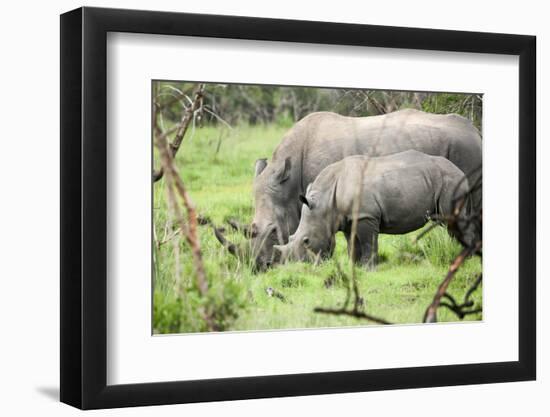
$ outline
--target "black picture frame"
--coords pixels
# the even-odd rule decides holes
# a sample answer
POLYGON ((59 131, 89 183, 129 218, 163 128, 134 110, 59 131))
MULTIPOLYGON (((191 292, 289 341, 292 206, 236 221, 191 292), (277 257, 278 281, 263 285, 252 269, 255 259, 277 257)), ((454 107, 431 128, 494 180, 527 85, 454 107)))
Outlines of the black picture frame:
POLYGON ((61 242, 61 401, 79 408, 86 409, 290 396, 532 380, 536 378, 536 132, 536 38, 532 36, 287 20, 96 8, 85 7, 61 15, 61 242), (108 32, 120 32, 328 44, 514 55, 519 56, 519 311, 519 361, 507 362, 265 376, 107 386, 107 303, 107 178, 106 41, 108 32))

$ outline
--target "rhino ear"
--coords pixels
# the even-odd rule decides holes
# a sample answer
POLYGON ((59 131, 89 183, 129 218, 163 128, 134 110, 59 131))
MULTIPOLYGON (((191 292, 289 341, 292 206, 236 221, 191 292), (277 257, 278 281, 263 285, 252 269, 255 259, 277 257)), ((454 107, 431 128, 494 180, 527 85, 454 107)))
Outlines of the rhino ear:
POLYGON ((275 181, 278 183, 282 183, 289 179, 290 175, 291 165, 291 158, 287 157, 284 162, 284 164, 280 167, 278 171, 275 175, 275 181))
POLYGON ((256 177, 261 174, 266 167, 267 165, 267 159, 265 158, 260 158, 262 159, 257 159, 255 163, 255 177, 256 177))

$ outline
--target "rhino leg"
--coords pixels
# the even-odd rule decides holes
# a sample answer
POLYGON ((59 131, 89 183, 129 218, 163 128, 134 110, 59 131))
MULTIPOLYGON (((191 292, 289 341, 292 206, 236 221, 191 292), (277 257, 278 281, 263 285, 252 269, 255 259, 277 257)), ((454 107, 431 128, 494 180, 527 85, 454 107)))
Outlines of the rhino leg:
POLYGON ((348 246, 348 254, 355 262, 366 266, 370 269, 374 269, 376 267, 378 260, 378 244, 379 222, 373 219, 363 219, 357 222, 357 233, 355 238, 354 253, 351 253, 352 248, 351 241, 351 222, 348 228, 344 232, 348 246))
POLYGON ((379 222, 373 219, 365 219, 358 222, 357 233, 360 242, 361 254, 358 260, 359 263, 366 266, 370 269, 374 269, 378 262, 378 244, 379 222))

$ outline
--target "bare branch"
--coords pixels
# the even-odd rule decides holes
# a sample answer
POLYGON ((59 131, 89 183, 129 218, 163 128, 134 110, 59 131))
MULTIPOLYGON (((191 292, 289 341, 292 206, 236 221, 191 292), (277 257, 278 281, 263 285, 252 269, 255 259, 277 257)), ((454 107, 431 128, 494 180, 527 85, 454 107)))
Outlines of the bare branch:
MULTIPOLYGON (((205 84, 199 84, 194 94, 194 99, 191 105, 184 110, 180 123, 175 128, 176 133, 172 143, 168 145, 171 152, 171 156, 175 157, 180 147, 190 123, 194 118, 195 112, 201 108, 203 99, 205 84)), ((155 182, 159 180, 163 177, 163 166, 157 171, 153 171, 153 181, 155 182)), ((157 112, 153 111, 153 125, 158 135, 157 123, 156 120, 157 112)), ((168 133, 166 132, 157 136, 157 139, 166 140, 168 133)), ((156 104, 152 108, 157 109, 156 104)))
POLYGON ((181 233, 181 229, 178 228, 178 229, 168 236, 156 242, 158 248, 159 247, 169 242, 181 233))
POLYGON ((205 105, 204 107, 204 111, 205 111, 213 116, 219 121, 224 124, 227 128, 232 129, 234 128, 226 121, 213 111, 211 110, 205 105))
POLYGON ((225 237, 223 233, 220 229, 221 228, 213 227, 214 232, 215 236, 222 246, 228 250, 231 254, 237 257, 241 256, 240 255, 240 252, 238 246, 228 240, 225 237))
POLYGON ((455 313, 461 320, 467 315, 478 313, 482 311, 482 307, 473 309, 474 303, 470 298, 471 294, 477 289, 480 284, 482 280, 482 274, 480 274, 472 285, 468 290, 464 298, 464 301, 459 305, 454 298, 448 293, 446 293, 442 296, 448 300, 449 300, 449 303, 441 301, 440 306, 446 307, 455 313))
POLYGON ((249 225, 244 225, 237 221, 233 219, 230 219, 226 222, 236 231, 242 233, 245 237, 250 238, 251 236, 251 229, 249 225))
POLYGON ((393 324, 385 320, 368 314, 363 312, 354 310, 336 309, 324 308, 318 307, 314 309, 314 312, 335 315, 341 315, 355 317, 359 319, 365 319, 374 322, 378 324, 386 325, 393 324))
POLYGON ((436 293, 432 302, 425 312, 423 322, 428 323, 432 323, 437 321, 437 317, 436 313, 442 298, 445 294, 450 283, 461 265, 463 264, 467 257, 476 252, 481 248, 481 241, 477 241, 474 247, 465 247, 452 263, 445 278, 441 283, 436 293))
MULTIPOLYGON (((171 211, 178 223, 191 249, 195 271, 197 287, 201 296, 205 298, 208 296, 208 284, 202 258, 202 254, 197 230, 198 226, 198 218, 195 207, 175 166, 173 148, 169 145, 165 135, 160 135, 156 137, 156 145, 159 151, 159 155, 162 169, 166 176, 166 186, 169 205, 171 211), (181 200, 187 213, 187 221, 184 217, 183 212, 178 206, 176 198, 176 192, 181 200)), ((214 322, 213 313, 210 308, 206 307, 202 313, 204 319, 210 331, 214 331, 218 330, 216 323, 214 322)))

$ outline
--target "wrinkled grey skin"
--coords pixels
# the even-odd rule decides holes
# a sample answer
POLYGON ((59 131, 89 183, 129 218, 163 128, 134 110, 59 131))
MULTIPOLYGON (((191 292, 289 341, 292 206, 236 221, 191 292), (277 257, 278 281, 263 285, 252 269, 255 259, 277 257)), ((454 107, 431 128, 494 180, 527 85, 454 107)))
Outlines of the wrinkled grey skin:
POLYGON ((413 149, 432 155, 442 156, 450 160, 464 172, 469 174, 481 166, 481 140, 478 130, 466 119, 457 115, 437 115, 410 109, 384 115, 358 118, 348 117, 328 112, 313 113, 296 123, 283 139, 274 152, 271 161, 261 159, 256 162, 256 174, 254 182, 255 214, 251 227, 252 247, 258 269, 263 270, 271 262, 273 245, 287 243, 290 235, 294 233, 300 221, 302 203, 297 198, 325 167, 348 156, 359 155, 382 156, 413 149))
MULTIPOLYGON (((378 247, 378 233, 404 234, 418 229, 425 225, 431 215, 451 215, 455 196, 465 195, 469 186, 463 172, 451 162, 443 157, 431 156, 415 151, 407 151, 397 154, 374 158, 363 156, 352 156, 330 165, 322 171, 307 191, 307 195, 300 197, 303 203, 301 220, 296 232, 285 246, 274 245, 276 260, 311 260, 317 256, 326 257, 332 254, 335 233, 342 230, 348 242, 348 253, 358 263, 376 266, 378 247), (357 230, 353 256, 351 252, 352 221, 354 214, 354 201, 358 201, 357 212, 357 230)), ((461 215, 468 213, 466 207, 461 215)))

